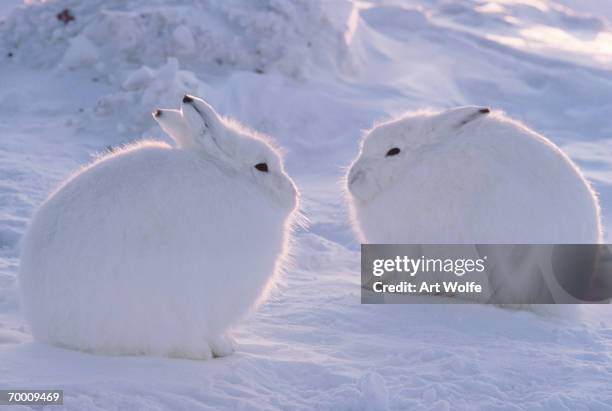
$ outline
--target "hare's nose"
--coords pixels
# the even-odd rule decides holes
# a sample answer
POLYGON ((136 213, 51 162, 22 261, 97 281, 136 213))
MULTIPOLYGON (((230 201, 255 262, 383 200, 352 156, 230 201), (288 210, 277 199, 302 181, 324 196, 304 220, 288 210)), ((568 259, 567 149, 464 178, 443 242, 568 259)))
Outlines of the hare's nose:
POLYGON ((348 184, 349 186, 353 185, 355 181, 356 181, 362 177, 364 173, 362 170, 357 170, 353 169, 349 174, 348 179, 348 184))
POLYGON ((194 100, 191 96, 187 95, 184 95, 182 102, 185 103, 190 103, 194 101, 194 100))

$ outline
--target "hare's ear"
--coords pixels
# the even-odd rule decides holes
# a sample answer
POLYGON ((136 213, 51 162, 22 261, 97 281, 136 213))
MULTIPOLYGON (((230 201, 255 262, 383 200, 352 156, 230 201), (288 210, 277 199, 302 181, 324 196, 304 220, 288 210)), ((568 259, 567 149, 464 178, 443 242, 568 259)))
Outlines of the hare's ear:
POLYGON ((463 126, 477 119, 490 113, 490 109, 486 107, 476 106, 465 106, 449 110, 442 114, 443 123, 447 124, 450 128, 458 128, 463 126))
POLYGON ((211 105, 199 98, 189 95, 185 95, 182 101, 181 110, 188 123, 197 128, 212 129, 218 124, 220 120, 219 116, 211 105))
POLYGON ((185 139, 189 132, 185 119, 180 110, 166 109, 158 109, 153 112, 153 116, 160 126, 179 146, 183 146, 185 139))

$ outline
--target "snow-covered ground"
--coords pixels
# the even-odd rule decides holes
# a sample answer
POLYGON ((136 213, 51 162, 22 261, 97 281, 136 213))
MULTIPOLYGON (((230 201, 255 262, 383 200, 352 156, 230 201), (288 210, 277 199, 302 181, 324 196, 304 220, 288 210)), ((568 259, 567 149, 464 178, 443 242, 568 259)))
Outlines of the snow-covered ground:
POLYGON ((361 131, 380 119, 415 108, 479 104, 500 108, 550 137, 581 165, 600 194, 607 228, 612 222, 612 5, 597 0, 467 0, 295 1, 274 0, 213 2, 144 0, 117 2, 62 0, 45 2, 36 1, 11 13, 18 1, 0 3, 0 388, 64 388, 66 409, 339 410, 612 410, 612 308, 605 306, 584 306, 577 317, 563 320, 486 306, 418 305, 363 306, 359 304, 359 251, 346 216, 339 178, 356 153, 361 131), (235 332, 240 346, 233 356, 206 362, 160 358, 95 356, 34 343, 20 314, 16 282, 20 239, 35 208, 55 184, 106 148, 146 136, 166 139, 149 114, 156 107, 176 107, 184 91, 203 96, 222 112, 273 136, 286 150, 286 166, 302 190, 304 210, 312 224, 296 234, 295 268, 286 274, 271 299, 235 332), (55 17, 66 7, 75 18, 66 24, 55 17))

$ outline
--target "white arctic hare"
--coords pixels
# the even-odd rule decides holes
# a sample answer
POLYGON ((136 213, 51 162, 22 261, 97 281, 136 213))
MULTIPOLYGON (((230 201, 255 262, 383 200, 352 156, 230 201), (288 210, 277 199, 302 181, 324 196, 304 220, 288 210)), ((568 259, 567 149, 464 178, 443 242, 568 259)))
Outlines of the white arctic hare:
POLYGON ((599 243, 602 239, 599 205, 595 194, 579 170, 565 154, 549 140, 499 112, 491 112, 486 108, 469 106, 438 112, 417 112, 376 126, 365 134, 358 157, 352 164, 346 178, 350 207, 356 231, 363 243, 434 244, 522 244, 599 243))
POLYGON ((597 198, 582 174, 567 156, 549 140, 498 112, 491 113, 486 107, 461 107, 443 112, 420 112, 378 125, 368 132, 362 142, 360 153, 351 166, 347 178, 351 209, 361 240, 368 243, 481 243, 485 244, 506 243, 596 243, 601 241, 600 213, 597 198))
POLYGON ((25 310, 34 335, 42 341, 88 351, 113 354, 151 354, 205 359, 232 353, 233 343, 226 332, 264 297, 286 256, 288 238, 298 201, 297 189, 285 172, 278 153, 258 135, 244 130, 220 117, 202 100, 185 96, 182 110, 157 110, 154 115, 164 129, 171 129, 178 148, 157 142, 144 142, 127 147, 97 160, 69 179, 47 199, 33 219, 23 243, 19 278, 25 310), (212 139, 220 147, 232 147, 218 155, 207 150, 212 139), (190 110, 199 115, 195 118, 182 116, 190 110))

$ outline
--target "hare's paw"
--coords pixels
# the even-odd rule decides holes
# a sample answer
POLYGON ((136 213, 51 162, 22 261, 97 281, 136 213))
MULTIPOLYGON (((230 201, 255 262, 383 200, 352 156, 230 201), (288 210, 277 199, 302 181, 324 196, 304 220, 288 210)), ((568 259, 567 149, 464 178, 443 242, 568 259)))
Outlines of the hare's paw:
POLYGON ((232 337, 227 334, 222 334, 222 335, 209 339, 209 344, 212 351, 214 357, 223 357, 232 354, 235 350, 236 346, 236 342, 232 337))

